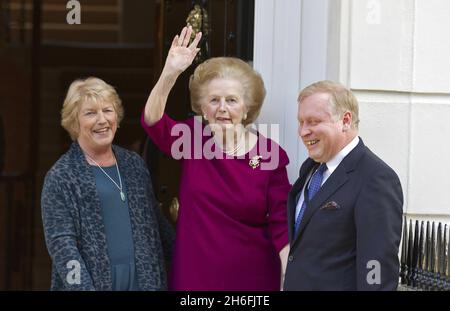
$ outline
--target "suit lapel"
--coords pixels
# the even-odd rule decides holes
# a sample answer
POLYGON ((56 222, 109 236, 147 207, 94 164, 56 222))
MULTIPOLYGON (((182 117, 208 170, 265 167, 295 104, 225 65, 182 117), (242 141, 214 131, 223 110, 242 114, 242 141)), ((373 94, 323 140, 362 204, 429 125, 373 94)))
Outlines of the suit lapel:
MULTIPOLYGON (((346 156, 322 186, 307 207, 299 227, 297 235, 293 237, 293 233, 289 236, 294 238, 292 240, 291 247, 298 241, 309 222, 311 218, 317 211, 323 203, 348 181, 350 172, 354 170, 357 163, 365 151, 365 146, 361 138, 358 145, 346 156)), ((300 179, 303 177, 302 187, 305 181, 308 171, 307 171, 306 175, 301 175, 300 179)), ((293 232, 293 222, 290 226, 289 230, 293 232)), ((294 207, 294 216, 295 214, 295 205, 294 207)), ((311 159, 307 159, 314 163, 311 159)), ((313 166, 311 166, 309 170, 311 170, 313 166)))
POLYGON ((300 235, 301 236, 310 219, 319 208, 324 201, 328 198, 342 186, 348 180, 347 173, 341 162, 341 164, 338 167, 322 186, 314 197, 309 203, 306 209, 298 230, 297 236, 295 237, 296 241, 300 235))

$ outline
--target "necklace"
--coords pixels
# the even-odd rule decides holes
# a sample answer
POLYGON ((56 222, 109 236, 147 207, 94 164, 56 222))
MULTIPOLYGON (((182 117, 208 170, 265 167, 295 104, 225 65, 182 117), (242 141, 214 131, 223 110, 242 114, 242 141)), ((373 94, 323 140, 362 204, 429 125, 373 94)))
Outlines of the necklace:
POLYGON ((114 180, 114 179, 109 176, 106 172, 93 158, 86 154, 87 157, 98 166, 103 173, 110 179, 119 190, 120 192, 120 196, 122 201, 125 202, 125 193, 124 195, 122 184, 120 172, 117 163, 117 159, 115 165, 116 167, 119 179, 120 187, 114 180))
POLYGON ((244 136, 244 139, 239 139, 239 140, 235 147, 231 150, 229 150, 221 148, 224 153, 228 155, 233 156, 241 149, 243 144, 245 141, 245 133, 242 135, 241 133, 241 137, 244 136))

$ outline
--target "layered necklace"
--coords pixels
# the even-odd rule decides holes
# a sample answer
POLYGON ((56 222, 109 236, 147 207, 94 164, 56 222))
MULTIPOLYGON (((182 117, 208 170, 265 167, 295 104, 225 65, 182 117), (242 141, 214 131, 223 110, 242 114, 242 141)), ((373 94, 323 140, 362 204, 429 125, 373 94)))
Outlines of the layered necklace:
POLYGON ((120 192, 120 196, 122 201, 125 202, 126 198, 124 193, 123 191, 123 187, 120 172, 117 164, 117 160, 116 159, 115 164, 117 171, 120 186, 116 183, 114 179, 108 174, 107 173, 95 160, 86 153, 85 152, 86 157, 87 157, 100 168, 100 169, 113 183, 118 189, 120 192))
POLYGON ((231 156, 235 156, 238 152, 245 144, 245 131, 240 137, 238 141, 234 147, 234 148, 230 150, 222 148, 221 148, 224 153, 231 156), (243 136, 243 140, 242 138, 243 136))

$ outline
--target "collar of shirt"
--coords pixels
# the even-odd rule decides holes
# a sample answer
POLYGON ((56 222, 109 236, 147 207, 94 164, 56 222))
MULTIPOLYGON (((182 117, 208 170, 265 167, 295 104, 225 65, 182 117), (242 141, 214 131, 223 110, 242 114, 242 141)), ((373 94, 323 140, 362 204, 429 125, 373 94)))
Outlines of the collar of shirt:
MULTIPOLYGON (((328 169, 323 173, 323 177, 322 186, 324 183, 330 176, 338 166, 345 157, 358 145, 359 141, 359 137, 357 136, 348 144, 334 157, 326 163, 328 169)), ((297 203, 295 215, 295 219, 297 219, 302 204, 304 200, 304 188, 306 185, 302 189, 299 199, 297 203)), ((306 180, 310 180, 310 176, 313 175, 311 171, 306 180)))
POLYGON ((337 154, 332 159, 327 162, 326 161, 327 169, 323 174, 323 178, 322 185, 334 171, 346 156, 358 145, 359 141, 359 137, 357 136, 348 144, 337 154))

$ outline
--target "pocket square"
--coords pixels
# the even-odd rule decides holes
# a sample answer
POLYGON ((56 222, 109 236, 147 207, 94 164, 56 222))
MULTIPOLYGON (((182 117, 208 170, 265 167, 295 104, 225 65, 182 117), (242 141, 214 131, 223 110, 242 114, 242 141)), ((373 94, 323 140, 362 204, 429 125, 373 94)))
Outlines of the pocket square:
POLYGON ((340 208, 339 204, 334 201, 329 201, 331 202, 328 202, 322 206, 321 205, 320 210, 335 210, 340 209, 340 208))

